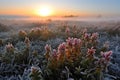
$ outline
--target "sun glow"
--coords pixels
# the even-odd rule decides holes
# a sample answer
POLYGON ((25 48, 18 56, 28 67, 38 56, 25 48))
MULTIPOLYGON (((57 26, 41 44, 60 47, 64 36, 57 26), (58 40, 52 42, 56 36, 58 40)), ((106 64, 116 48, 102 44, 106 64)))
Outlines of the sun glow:
POLYGON ((42 17, 52 16, 50 15, 52 15, 52 11, 50 7, 44 6, 46 7, 41 7, 38 11, 38 15, 42 17))

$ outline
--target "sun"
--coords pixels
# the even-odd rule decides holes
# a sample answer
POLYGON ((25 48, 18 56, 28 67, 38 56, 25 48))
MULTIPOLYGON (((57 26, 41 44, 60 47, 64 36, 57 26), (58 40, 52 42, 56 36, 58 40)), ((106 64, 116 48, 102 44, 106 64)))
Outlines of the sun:
POLYGON ((50 7, 46 6, 42 7, 38 10, 38 15, 42 17, 52 16, 50 15, 52 15, 52 11, 50 7))

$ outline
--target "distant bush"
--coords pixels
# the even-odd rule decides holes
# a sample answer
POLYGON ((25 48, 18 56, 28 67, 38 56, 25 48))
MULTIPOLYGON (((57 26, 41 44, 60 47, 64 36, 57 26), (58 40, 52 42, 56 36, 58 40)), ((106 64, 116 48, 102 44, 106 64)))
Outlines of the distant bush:
POLYGON ((40 40, 38 39, 43 40, 47 40, 55 37, 55 35, 51 30, 46 27, 43 27, 39 28, 34 28, 29 31, 28 36, 29 38, 33 40, 38 40, 36 39, 40 40))
POLYGON ((65 26, 65 24, 63 25, 58 27, 57 29, 58 29, 56 33, 58 34, 56 35, 62 36, 64 38, 72 37, 77 38, 79 38, 83 33, 87 31, 87 29, 85 28, 78 28, 75 24, 74 26, 70 26, 66 24, 65 26))
POLYGON ((18 34, 19 38, 19 39, 23 39, 24 40, 26 36, 27 38, 27 33, 23 30, 21 30, 21 32, 20 30, 18 34))

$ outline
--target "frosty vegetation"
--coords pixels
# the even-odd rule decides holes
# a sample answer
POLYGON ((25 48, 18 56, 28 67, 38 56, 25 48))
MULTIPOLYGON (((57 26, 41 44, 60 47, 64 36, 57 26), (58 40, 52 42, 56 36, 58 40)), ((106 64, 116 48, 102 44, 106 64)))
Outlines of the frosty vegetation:
POLYGON ((120 52, 120 24, 116 22, 112 23, 112 22, 72 22, 68 21, 68 22, 61 23, 61 21, 49 21, 46 23, 37 23, 39 22, 34 23, 30 22, 31 23, 25 23, 23 26, 22 23, 17 24, 7 25, 0 23, 0 80, 119 80, 120 78, 120 64, 119 60, 120 52))

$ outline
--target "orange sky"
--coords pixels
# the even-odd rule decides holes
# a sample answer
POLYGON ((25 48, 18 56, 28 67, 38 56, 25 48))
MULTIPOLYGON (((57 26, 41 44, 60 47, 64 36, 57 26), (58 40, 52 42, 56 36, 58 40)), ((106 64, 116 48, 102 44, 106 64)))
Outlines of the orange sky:
POLYGON ((53 12, 50 16, 58 16, 75 15, 84 17, 87 16, 96 16, 100 15, 105 16, 120 16, 120 9, 119 11, 120 5, 119 6, 120 1, 118 0, 103 0, 105 1, 101 0, 0 0, 0 15, 16 15, 33 16, 41 16, 37 14, 39 13, 37 12, 36 12, 42 5, 46 5, 50 7, 53 12))
MULTIPOLYGON (((97 12, 92 13, 88 11, 82 10, 76 11, 78 10, 64 9, 57 9, 53 7, 50 6, 51 11, 52 9, 52 14, 48 16, 62 16, 73 15, 82 17, 86 17, 97 16, 99 15, 95 13, 97 12)), ((29 7, 25 8, 18 8, 4 9, 0 10, 0 14, 7 15, 16 15, 29 16, 41 16, 38 14, 38 10, 40 10, 40 7, 36 7, 32 8, 34 7, 28 8, 29 7)))
MULTIPOLYGON (((28 10, 30 9, 18 9, 20 10, 16 9, 13 9, 9 10, 4 10, 0 11, 0 14, 13 15, 18 15, 31 16, 39 16, 41 15, 37 14, 37 8, 36 10, 34 9, 28 10)), ((88 12, 83 12, 79 13, 81 12, 72 11, 72 14, 71 11, 67 11, 66 9, 66 11, 60 10, 52 10, 52 14, 49 16, 60 16, 73 15, 86 16, 90 15, 86 13, 88 12)))

